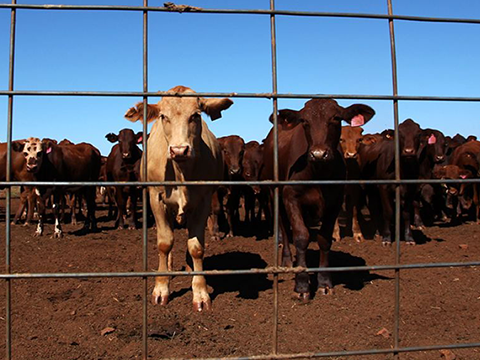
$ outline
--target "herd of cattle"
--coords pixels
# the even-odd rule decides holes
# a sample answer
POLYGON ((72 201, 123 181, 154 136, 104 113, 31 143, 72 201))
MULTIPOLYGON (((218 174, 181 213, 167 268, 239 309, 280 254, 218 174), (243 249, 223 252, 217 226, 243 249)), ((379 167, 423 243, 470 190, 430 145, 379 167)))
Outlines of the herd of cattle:
MULTIPOLYGON (((179 181, 216 180, 253 181, 274 179, 274 127, 261 144, 255 141, 245 142, 241 137, 234 135, 217 139, 201 118, 202 111, 215 120, 234 103, 228 98, 221 99, 196 97, 193 90, 178 85, 169 91, 187 95, 182 97, 166 96, 157 104, 148 104, 145 116, 143 102, 129 109, 124 116, 131 121, 155 121, 148 137, 147 181, 179 181)), ((312 99, 300 110, 283 109, 278 112, 278 180, 395 180, 395 145, 393 129, 376 134, 363 134, 362 126, 373 118, 375 111, 367 105, 355 104, 345 108, 332 99, 312 99), (340 126, 343 119, 349 126, 340 126)), ((320 266, 327 267, 332 240, 340 240, 339 213, 344 205, 347 228, 351 227, 354 239, 359 242, 365 239, 358 221, 368 212, 377 237, 385 245, 391 244, 394 221, 395 184, 348 184, 306 185, 296 183, 279 186, 279 217, 282 266, 306 266, 306 250, 312 237, 317 239, 320 250, 320 266), (290 243, 295 246, 295 258, 291 254, 290 243)), ((242 215, 246 226, 254 230, 263 218, 272 230, 272 201, 273 187, 240 185, 224 186, 149 186, 149 206, 155 219, 159 257, 159 272, 170 271, 175 226, 185 226, 188 231, 188 266, 196 271, 203 271, 205 227, 209 228, 212 239, 220 240, 222 227, 226 238, 237 233, 242 215)), ((12 142, 12 181, 139 181, 143 172, 142 152, 139 147, 144 134, 125 129, 116 134, 109 133, 106 137, 114 145, 108 157, 103 157, 92 144, 32 138, 12 142)), ((434 129, 423 129, 409 118, 401 123, 398 130, 400 147, 400 174, 402 179, 465 179, 478 177, 480 165, 480 142, 472 135, 466 139, 460 135, 449 137, 434 129)), ((421 229, 435 221, 457 223, 466 215, 477 221, 480 217, 479 183, 420 184, 410 183, 400 186, 402 239, 408 244, 416 244, 411 229, 421 229)), ((37 237, 43 234, 47 205, 50 201, 55 223, 54 237, 62 237, 61 220, 66 207, 70 207, 73 223, 77 207, 81 210, 86 203, 84 231, 95 230, 97 191, 93 186, 76 187, 42 186, 24 188, 14 222, 18 222, 27 207, 26 223, 32 222, 34 208, 38 213, 37 237)), ((116 208, 116 227, 123 228, 126 220, 129 228, 137 228, 136 205, 140 192, 136 186, 103 187, 101 192, 116 208)), ((211 304, 204 277, 196 274, 192 281, 194 310, 209 310, 211 304)), ((169 276, 157 276, 152 298, 154 303, 167 304, 169 300, 169 276)), ((305 302, 310 298, 309 274, 296 273, 294 292, 305 302)), ((330 273, 318 272, 318 288, 327 294, 332 288, 330 273)), ((5 181, 7 144, 0 143, 0 181, 5 181)))

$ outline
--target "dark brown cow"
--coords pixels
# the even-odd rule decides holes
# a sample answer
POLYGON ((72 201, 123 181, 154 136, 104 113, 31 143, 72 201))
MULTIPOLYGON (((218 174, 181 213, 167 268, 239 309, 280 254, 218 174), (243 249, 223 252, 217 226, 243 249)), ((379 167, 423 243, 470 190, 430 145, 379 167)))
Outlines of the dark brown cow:
MULTIPOLYGON (((478 160, 480 152, 480 141, 473 140, 464 143, 455 149, 449 161, 449 165, 456 165, 461 169, 469 172, 468 178, 476 178, 478 173, 480 170, 480 164, 478 160)), ((474 218, 475 222, 480 222, 480 187, 478 183, 473 184, 462 184, 459 194, 462 207, 466 209, 470 208, 473 201, 475 213, 474 218)))
MULTIPOLYGON (((225 174, 225 180, 236 181, 243 181, 242 170, 242 160, 245 148, 245 142, 240 136, 234 135, 217 138, 221 147, 225 164, 224 170, 225 174)), ((222 189, 217 190, 219 203, 222 208, 223 200, 222 194, 227 194, 226 212, 229 229, 226 237, 232 237, 234 233, 237 229, 240 222, 239 212, 240 200, 245 190, 245 186, 236 185, 227 187, 227 193, 222 189)))
MULTIPOLYGON (((391 180, 395 179, 395 144, 393 140, 386 138, 382 141, 361 148, 360 155, 362 162, 362 179, 368 179, 391 180)), ((422 145, 422 131, 417 123, 409 118, 399 125, 400 159, 400 175, 402 179, 418 179, 419 173, 419 159, 424 149, 422 145)), ((377 223, 377 234, 381 237, 383 245, 388 245, 392 243, 391 228, 394 212, 395 186, 391 185, 370 185, 366 187, 369 200, 369 206, 373 218, 377 223)), ((413 184, 400 185, 401 193, 401 205, 403 232, 402 236, 408 244, 415 244, 410 227, 411 219, 414 212, 413 205, 417 191, 417 185, 413 184)))
MULTIPOLYGON (((463 208, 469 209, 472 203, 465 196, 465 184, 451 183, 443 184, 442 188, 445 190, 446 197, 445 202, 445 207, 451 210, 451 224, 457 224, 460 220, 463 208)), ((470 170, 462 169, 456 165, 444 165, 436 167, 433 173, 434 178, 454 180, 471 178, 472 174, 470 170)))
MULTIPOLYGON (((334 99, 314 99, 307 102, 300 111, 290 110, 280 110, 278 116, 279 180, 344 180, 346 176, 345 165, 341 154, 338 149, 341 130, 341 120, 345 120, 353 125, 362 125, 374 117, 374 109, 362 104, 355 104, 343 109, 334 99)), ((320 249, 320 267, 328 266, 329 251, 332 243, 332 235, 343 197, 343 185, 286 185, 280 187, 281 238, 283 246, 282 261, 283 265, 292 265, 292 258, 289 246, 290 235, 292 236, 296 251, 295 266, 307 267, 306 252, 310 238, 309 225, 317 227, 321 220, 321 228, 315 233, 320 249)), ((263 180, 273 180, 273 151, 274 133, 272 128, 265 141, 263 180)), ((295 291, 302 300, 308 300, 310 296, 309 273, 298 273, 295 278, 295 291)), ((327 294, 333 286, 330 273, 318 272, 318 287, 327 294)))
MULTIPOLYGON (((363 135, 363 129, 360 127, 344 126, 342 128, 340 142, 347 169, 347 180, 360 180, 360 166, 361 160, 359 157, 359 150, 362 143, 363 135)), ((358 220, 358 214, 361 214, 361 210, 362 206, 361 202, 362 188, 360 184, 350 184, 345 187, 345 194, 344 199, 346 214, 346 226, 347 230, 352 229, 353 237, 355 241, 360 242, 364 241, 364 237, 361 230, 358 220)), ((340 232, 337 218, 336 228, 333 236, 336 241, 340 240, 340 232)))
MULTIPOLYGON (((245 215, 246 223, 250 225, 259 225, 262 217, 262 212, 265 216, 265 219, 270 233, 271 229, 271 216, 269 196, 269 191, 268 187, 258 186, 250 186, 246 192, 245 190, 245 215), (258 212, 256 217, 255 215, 255 209, 257 199, 258 201, 258 212)), ((260 144, 256 141, 251 141, 246 144, 242 162, 243 174, 243 178, 247 181, 256 181, 260 180, 260 175, 263 168, 264 154, 264 145, 260 144)))
MULTIPOLYGON (((14 150, 18 152, 23 152, 26 162, 25 166, 27 171, 33 175, 35 181, 97 181, 99 176, 101 157, 100 152, 90 144, 82 143, 75 145, 58 145, 50 141, 41 140, 37 138, 28 138, 23 145, 15 146, 14 150)), ((55 219, 55 228, 54 237, 62 237, 63 233, 60 225, 59 216, 59 206, 60 200, 67 189, 58 186, 50 187, 52 186, 42 187, 37 188, 39 196, 39 221, 35 235, 39 236, 43 235, 45 216, 45 202, 52 194, 54 199, 53 207, 55 219)), ((96 229, 95 206, 95 188, 88 186, 86 187, 68 187, 68 191, 77 191, 81 190, 85 197, 87 204, 87 215, 83 230, 96 229)))
MULTIPOLYGON (((119 142, 114 145, 107 159, 105 171, 106 171, 106 181, 139 181, 139 176, 138 172, 140 161, 142 156, 142 152, 137 145, 142 142, 143 132, 135 133, 130 129, 122 129, 118 135, 110 133, 106 135, 107 140, 113 143, 119 142)), ((115 226, 119 228, 124 228, 124 219, 127 215, 127 203, 129 198, 131 207, 128 222, 128 229, 134 229, 137 227, 136 222, 136 207, 138 195, 138 191, 137 186, 117 186, 115 189, 115 200, 118 211, 115 226)))

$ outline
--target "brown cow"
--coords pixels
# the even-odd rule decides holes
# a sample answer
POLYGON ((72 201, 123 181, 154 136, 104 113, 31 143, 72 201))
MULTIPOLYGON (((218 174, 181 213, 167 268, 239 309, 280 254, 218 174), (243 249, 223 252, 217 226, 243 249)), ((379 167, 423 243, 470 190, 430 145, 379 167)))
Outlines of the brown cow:
MULTIPOLYGON (((260 186, 250 186, 251 191, 245 193, 245 217, 247 223, 251 224, 255 221, 258 226, 261 222, 262 212, 264 213, 268 231, 270 234, 271 230, 271 224, 270 196, 268 187, 260 186), (257 199, 258 201, 258 212, 256 217, 255 215, 255 204, 257 199)), ((246 181, 256 181, 260 180, 260 176, 263 168, 264 149, 264 145, 260 144, 256 141, 250 141, 245 146, 245 150, 242 162, 243 172, 243 176, 246 181)))
MULTIPOLYGON (((242 161, 245 148, 245 142, 240 136, 236 135, 222 137, 217 139, 223 152, 224 164, 224 180, 235 181, 243 181, 242 170, 242 161)), ((241 198, 244 194, 246 186, 235 185, 226 187, 227 191, 220 189, 217 191, 220 208, 222 211, 224 199, 223 200, 223 195, 227 195, 226 211, 229 230, 226 236, 229 237, 233 237, 234 231, 237 230, 240 220, 239 208, 241 198)))
MULTIPOLYGON (((100 152, 90 144, 82 143, 75 145, 58 145, 51 141, 47 141, 36 138, 28 138, 23 145, 14 146, 14 150, 18 152, 23 152, 25 159, 25 169, 33 175, 35 181, 97 181, 99 176, 101 157, 100 152)), ((43 233, 45 217, 45 202, 52 194, 54 199, 53 208, 55 220, 55 228, 54 237, 62 237, 63 233, 60 225, 59 216, 59 208, 60 200, 64 195, 65 191, 79 191, 83 192, 87 203, 87 215, 84 226, 83 231, 96 228, 95 209, 95 187, 68 187, 68 189, 57 186, 42 187, 37 188, 39 196, 39 221, 35 235, 40 237, 43 233)))
MULTIPOLYGON (((142 152, 137 145, 142 142, 143 132, 135 133, 130 129, 122 129, 118 135, 111 133, 106 135, 107 140, 113 143, 119 142, 114 145, 107 159, 105 171, 106 171, 106 181, 138 181, 139 177, 136 167, 142 156, 142 152)), ((118 210, 115 225, 118 228, 124 228, 124 219, 127 215, 127 204, 129 198, 130 200, 130 214, 128 218, 128 229, 134 229, 137 227, 136 222, 136 207, 138 195, 138 191, 137 186, 117 186, 115 189, 115 200, 118 210)))
MULTIPOLYGON (((219 99, 195 97, 165 97, 156 104, 148 104, 147 113, 147 121, 156 121, 153 125, 148 142, 148 164, 142 163, 141 168, 147 165, 147 181, 171 181, 222 180, 224 168, 222 153, 217 140, 200 116, 203 111, 214 120, 221 117, 221 111, 229 108, 233 102, 227 98, 219 99)), ((188 231, 188 252, 193 262, 193 271, 202 271, 203 267, 205 227, 210 210, 211 200, 215 187, 211 186, 192 187, 188 186, 151 186, 149 190, 151 207, 154 214, 157 228, 157 244, 159 252, 159 271, 166 271, 171 268, 171 251, 174 239, 173 226, 175 219, 182 224, 186 224, 188 231)), ((195 275, 192 284, 194 309, 198 311, 211 309, 211 303, 204 276, 195 275)), ((156 280, 152 296, 153 303, 165 305, 169 302, 169 276, 158 276, 156 280)), ((124 116, 131 121, 144 120, 144 103, 138 103, 135 107, 128 110, 124 116)), ((191 94, 195 91, 183 86, 177 86, 169 90, 173 93, 191 94)))
MULTIPOLYGON (((345 166, 342 156, 338 149, 341 130, 341 120, 345 120, 353 125, 362 125, 374 117, 374 110, 368 106, 361 104, 352 105, 346 108, 340 107, 334 99, 314 99, 307 102, 301 111, 287 110, 280 110, 278 115, 279 175, 279 180, 344 180, 346 175, 345 166)), ((306 252, 310 238, 309 226, 318 227, 321 220, 321 226, 316 235, 320 250, 320 267, 328 266, 333 231, 343 198, 343 185, 335 185, 286 185, 280 187, 281 236, 283 245, 283 265, 292 265, 292 260, 289 245, 290 227, 296 251, 295 266, 307 267, 306 252)), ((265 141, 263 179, 273 180, 273 150, 274 134, 272 128, 265 141)), ((306 302, 310 297, 309 273, 302 272, 296 275, 294 291, 306 302)), ((327 294, 333 286, 330 273, 318 272, 318 287, 327 294)))
MULTIPOLYGON (((362 143, 363 135, 362 136, 363 130, 362 127, 342 126, 340 142, 347 169, 347 180, 360 180, 360 167, 361 159, 359 159, 359 149, 362 143)), ((358 184, 350 184, 345 187, 345 195, 344 199, 347 222, 346 229, 352 229, 354 240, 358 242, 364 241, 364 237, 361 230, 358 220, 358 214, 361 214, 361 203, 362 187, 358 184)), ((334 233, 334 239, 340 240, 340 233, 337 219, 336 229, 334 233)))

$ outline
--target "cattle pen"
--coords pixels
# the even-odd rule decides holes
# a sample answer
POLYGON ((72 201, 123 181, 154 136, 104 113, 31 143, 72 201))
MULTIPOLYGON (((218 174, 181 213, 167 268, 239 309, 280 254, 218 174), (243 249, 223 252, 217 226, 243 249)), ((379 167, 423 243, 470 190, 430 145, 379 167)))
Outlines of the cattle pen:
MULTIPOLYGON (((473 24, 480 26, 480 19, 464 19, 395 15, 392 9, 392 0, 388 0, 388 14, 371 14, 275 10, 275 0, 270 0, 270 10, 209 9, 166 3, 164 7, 150 6, 146 0, 142 6, 44 5, 34 5, 18 4, 13 0, 11 4, 0 4, 0 9, 11 9, 9 75, 8 90, 0 90, 0 96, 8 97, 7 132, 7 181, 0 182, 0 186, 6 186, 6 220, 5 269, 0 277, 4 281, 6 294, 5 343, 6 359, 14 358, 12 347, 12 293, 17 280, 56 279, 136 278, 143 282, 142 310, 142 359, 149 358, 148 298, 148 280, 160 273, 148 270, 147 207, 148 186, 157 185, 195 186, 216 185, 266 185, 263 181, 247 182, 228 181, 160 182, 117 183, 113 182, 64 182, 56 183, 11 181, 11 155, 12 131, 14 122, 13 105, 15 97, 41 96, 82 97, 133 97, 142 98, 145 107, 149 97, 191 97, 195 96, 210 97, 252 98, 271 99, 275 132, 274 153, 274 180, 266 183, 274 189, 274 242, 271 247, 275 265, 260 269, 224 270, 207 270, 199 272, 176 271, 160 274, 166 276, 185 277, 195 275, 202 275, 214 277, 225 277, 239 275, 272 275, 271 317, 272 322, 270 352, 239 357, 231 356, 226 359, 278 359, 313 358, 350 358, 386 354, 401 358, 404 353, 450 349, 480 348, 480 338, 475 342, 405 347, 400 344, 401 325, 400 296, 401 273, 418 269, 471 267, 480 266, 480 258, 467 262, 425 262, 405 264, 401 262, 400 223, 400 184, 435 183, 479 183, 480 179, 452 180, 406 180, 400 178, 400 149, 398 131, 399 122, 398 101, 480 102, 480 97, 438 96, 403 96, 398 94, 395 35, 394 24, 398 22, 436 22, 473 24), (65 273, 12 273, 11 244, 11 215, 12 187, 23 185, 40 186, 48 185, 63 186, 69 185, 82 186, 113 186, 126 185, 142 187, 143 203, 142 254, 144 271, 121 272, 65 273), (135 92, 115 91, 41 91, 14 90, 14 72, 16 21, 17 12, 37 10, 60 11, 130 11, 143 13, 143 89, 135 92), (186 93, 150 92, 148 86, 148 20, 150 12, 187 13, 191 16, 204 13, 228 15, 232 14, 248 16, 254 15, 270 17, 271 54, 271 91, 267 93, 237 93, 234 88, 230 93, 214 92, 186 93), (394 263, 383 265, 331 267, 325 268, 285 268, 278 265, 279 223, 279 185, 293 184, 392 184, 396 185, 395 219, 394 263), (295 181, 278 181, 278 134, 277 125, 278 99, 313 99, 388 100, 393 106, 395 138, 395 180, 295 181), (279 352, 278 333, 279 314, 278 303, 279 275, 306 272, 312 273, 325 272, 340 273, 353 271, 394 271, 394 304, 392 346, 388 348, 353 350, 346 349, 324 352, 285 353, 279 352), (296 17, 327 17, 375 19, 388 22, 389 30, 391 59, 392 93, 367 95, 345 94, 287 94, 277 92, 276 18, 281 16, 296 17)), ((146 164, 147 152, 147 136, 143 140, 143 158, 146 164)), ((148 134, 147 117, 145 112, 143 124, 143 133, 148 134)), ((145 166, 142 173, 146 179, 147 170, 145 166)), ((213 353, 211 358, 217 358, 213 353)))

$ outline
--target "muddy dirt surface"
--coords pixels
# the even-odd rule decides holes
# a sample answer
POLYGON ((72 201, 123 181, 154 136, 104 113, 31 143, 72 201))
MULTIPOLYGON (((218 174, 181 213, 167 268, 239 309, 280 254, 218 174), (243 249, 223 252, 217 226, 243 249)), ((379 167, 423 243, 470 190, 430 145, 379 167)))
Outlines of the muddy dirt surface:
MULTIPOLYGON (((12 359, 138 359, 142 357, 142 306, 143 282, 136 278, 12 280, 12 359)), ((207 278, 213 304, 213 312, 197 314, 192 311, 191 277, 176 277, 170 282, 173 292, 170 303, 165 307, 148 305, 148 340, 149 358, 235 357, 270 353, 272 346, 273 293, 272 276, 258 275, 207 278)), ((340 273, 334 276, 335 287, 333 296, 316 295, 309 304, 301 304, 293 299, 293 280, 291 275, 281 275, 279 283, 279 314, 278 347, 280 353, 315 352, 391 348, 393 344, 394 304, 394 271, 367 272, 340 273), (376 335, 384 328, 383 335, 376 335)), ((406 347, 455 343, 480 342, 480 267, 475 267, 401 271, 400 345, 406 347)), ((143 270, 141 230, 113 230, 113 221, 105 221, 105 211, 99 211, 99 232, 81 236, 76 232, 81 226, 64 225, 66 237, 53 240, 53 223, 47 224, 44 237, 33 237, 35 226, 12 225, 11 256, 12 272, 26 273, 71 272, 126 272, 143 270)), ((467 223, 457 227, 435 226, 427 228, 420 244, 414 247, 402 245, 402 263, 479 261, 480 257, 480 225, 467 223)), ((273 263, 273 239, 238 236, 206 245, 205 269, 232 269, 265 268, 273 263)), ((341 243, 334 243, 331 258, 332 265, 345 266, 393 264, 395 251, 372 240, 359 244, 347 237, 341 243)), ((177 229, 174 251, 174 270, 183 270, 185 265, 186 231, 177 229)), ((148 232, 148 268, 153 271, 157 265, 155 230, 150 228, 148 232)), ((400 359, 447 359, 439 350, 427 352, 401 354, 400 359)), ((452 350, 457 359, 480 359, 480 349, 452 350)), ((5 202, 0 200, 0 243, 5 244, 5 202)), ((0 324, 5 325, 6 286, 0 286, 0 324)), ((317 245, 312 243, 308 254, 311 267, 319 263, 317 245)), ((5 331, 0 331, 0 359, 5 355, 5 331)), ((393 355, 375 355, 351 358, 380 359, 393 359, 393 355)), ((0 246, 0 261, 5 264, 5 248, 0 246)), ((148 280, 149 295, 153 287, 153 279, 148 280)))

